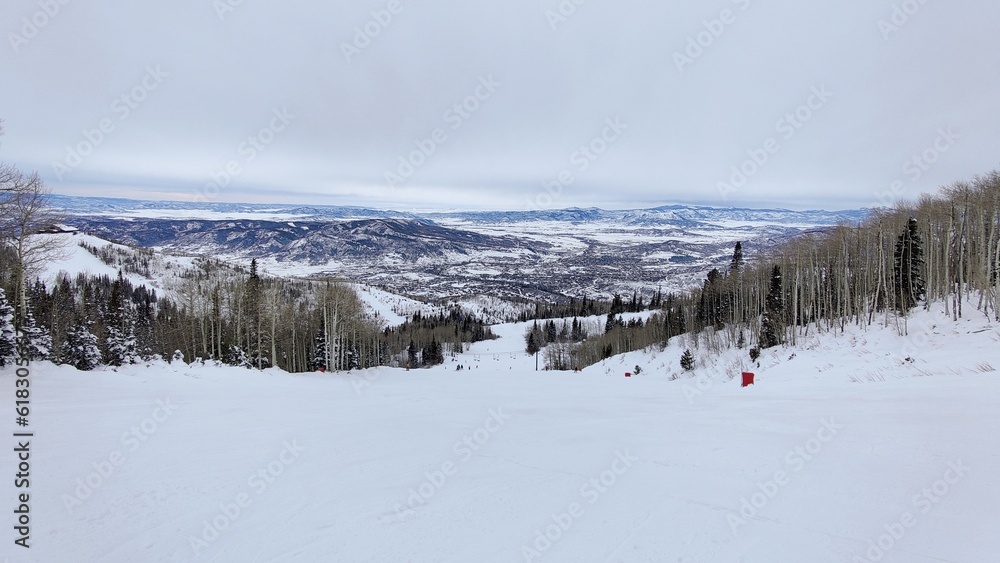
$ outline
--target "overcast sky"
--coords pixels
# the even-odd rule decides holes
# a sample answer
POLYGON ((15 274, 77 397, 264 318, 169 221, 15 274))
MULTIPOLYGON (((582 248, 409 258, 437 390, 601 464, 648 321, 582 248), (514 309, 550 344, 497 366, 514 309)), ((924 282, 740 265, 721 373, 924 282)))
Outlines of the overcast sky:
POLYGON ((6 0, 2 21, 0 117, 6 121, 0 159, 40 173, 56 193, 162 199, 345 204, 405 208, 645 207, 677 202, 732 206, 842 209, 891 202, 890 191, 907 198, 1000 167, 1000 41, 996 33, 1000 4, 992 1, 880 0, 861 2, 807 2, 787 0, 685 0, 665 3, 634 0, 378 0, 271 2, 260 0, 172 0, 168 2, 85 2, 81 0, 6 0))

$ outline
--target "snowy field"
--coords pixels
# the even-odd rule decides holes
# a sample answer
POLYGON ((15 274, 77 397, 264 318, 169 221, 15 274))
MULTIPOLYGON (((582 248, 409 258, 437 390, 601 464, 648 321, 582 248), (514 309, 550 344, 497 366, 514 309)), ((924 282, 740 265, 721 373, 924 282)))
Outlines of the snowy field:
MULTIPOLYGON (((6 535, 0 555, 14 562, 296 561, 825 562, 993 562, 1000 552, 1000 447, 1000 332, 981 318, 953 323, 921 313, 911 322, 909 339, 883 329, 801 340, 798 347, 764 354, 754 387, 741 388, 737 373, 746 352, 732 351, 713 357, 703 348, 694 374, 681 374, 677 362, 683 347, 677 339, 666 350, 618 357, 579 373, 533 372, 534 360, 522 354, 524 325, 499 326, 502 340, 476 344, 468 353, 432 370, 377 369, 358 373, 297 375, 204 366, 160 365, 81 373, 71 368, 37 364, 32 374, 32 530, 30 551, 13 546, 14 462, 10 440, 0 456, 6 535), (624 377, 637 363, 644 367, 640 376, 624 377)), ((0 371, 5 429, 13 426, 14 372, 0 371)))

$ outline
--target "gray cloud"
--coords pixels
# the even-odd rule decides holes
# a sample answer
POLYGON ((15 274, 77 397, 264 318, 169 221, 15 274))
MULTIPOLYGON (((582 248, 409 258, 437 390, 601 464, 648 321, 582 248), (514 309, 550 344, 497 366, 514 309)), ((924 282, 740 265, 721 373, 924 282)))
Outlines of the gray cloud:
POLYGON ((227 0, 110 5, 60 0, 11 0, 0 28, 7 40, 0 50, 0 114, 7 128, 0 157, 40 172, 57 193, 354 204, 407 207, 631 206, 686 201, 722 205, 774 205, 827 208, 869 206, 891 189, 908 198, 998 166, 1000 53, 994 33, 1000 6, 981 0, 959 4, 911 0, 855 4, 752 0, 658 3, 635 0, 509 0, 500 2, 389 0, 277 3, 246 0, 218 15, 227 0), (401 186, 390 190, 385 177, 436 134, 443 133, 401 186), (814 87, 834 94, 788 130, 787 115, 807 107, 814 87), (600 141, 608 119, 619 119, 629 127, 612 142, 600 141), (295 115, 280 131, 271 127, 275 110, 295 115), (754 172, 737 188, 733 168, 754 172), (572 182, 552 189, 563 170, 572 173, 572 182), (933 163, 906 163, 926 151, 933 163), (88 155, 75 160, 66 147, 82 148, 88 155), (938 130, 950 130, 956 139, 942 143, 938 130), (601 155, 580 153, 581 146, 605 150, 601 155), (219 181, 233 162, 240 172, 219 181), (486 97, 480 83, 499 83, 486 97))

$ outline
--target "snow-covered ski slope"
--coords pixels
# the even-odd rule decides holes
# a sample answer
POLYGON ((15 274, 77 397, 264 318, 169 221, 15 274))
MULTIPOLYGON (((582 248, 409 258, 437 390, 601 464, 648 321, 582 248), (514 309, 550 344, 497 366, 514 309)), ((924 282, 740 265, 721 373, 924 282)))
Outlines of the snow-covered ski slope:
MULTIPOLYGON (((535 372, 533 359, 522 353, 524 325, 499 325, 500 340, 475 344, 469 352, 432 370, 376 369, 358 373, 293 375, 208 366, 152 365, 85 373, 41 363, 33 367, 31 551, 14 546, 11 441, 0 459, 7 532, 0 553, 10 561, 189 561, 720 562, 994 562, 1000 552, 1000 447, 1000 332, 977 312, 954 324, 939 313, 917 311, 907 338, 882 328, 801 338, 797 347, 765 351, 753 387, 741 388, 737 374, 748 361, 743 350, 712 354, 702 347, 695 372, 682 374, 677 361, 688 342, 676 339, 665 350, 619 356, 579 373, 535 372), (641 365, 639 376, 623 375, 641 365)), ((0 371, 5 429, 13 431, 14 373, 0 371)))

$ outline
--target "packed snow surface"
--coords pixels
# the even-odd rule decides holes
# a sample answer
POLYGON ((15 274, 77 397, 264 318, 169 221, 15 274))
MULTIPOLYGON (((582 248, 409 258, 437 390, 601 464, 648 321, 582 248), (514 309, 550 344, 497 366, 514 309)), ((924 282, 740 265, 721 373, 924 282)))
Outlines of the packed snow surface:
MULTIPOLYGON (((689 341, 677 338, 666 349, 619 356, 581 372, 534 372, 534 359, 522 353, 524 325, 499 325, 500 340, 476 344, 466 353, 430 370, 377 369, 347 374, 294 375, 210 366, 156 364, 85 373, 41 363, 32 367, 32 549, 13 545, 14 455, 7 446, 0 458, 7 532, 0 555, 12 561, 62 562, 77 561, 390 561, 907 562, 997 562, 1000 507, 1000 376, 1000 333, 981 317, 952 323, 939 314, 919 313, 903 338, 892 329, 847 327, 846 335, 807 335, 794 347, 765 351, 753 387, 740 387, 745 351, 699 351, 695 372, 682 373, 677 361, 689 341)), ((0 371, 5 428, 13 428, 14 372, 0 371)))

